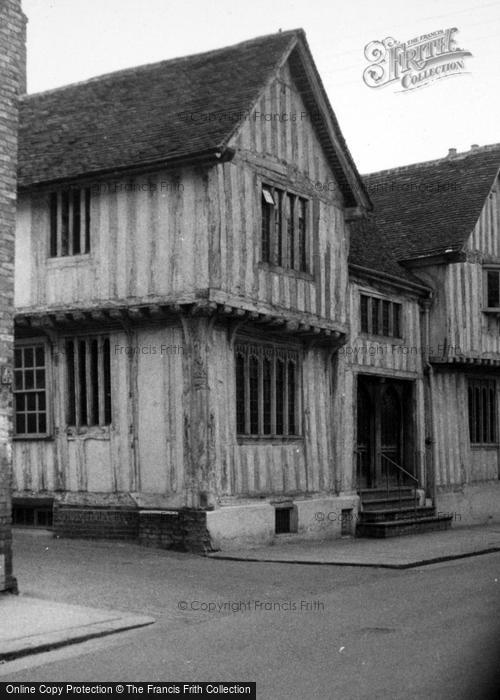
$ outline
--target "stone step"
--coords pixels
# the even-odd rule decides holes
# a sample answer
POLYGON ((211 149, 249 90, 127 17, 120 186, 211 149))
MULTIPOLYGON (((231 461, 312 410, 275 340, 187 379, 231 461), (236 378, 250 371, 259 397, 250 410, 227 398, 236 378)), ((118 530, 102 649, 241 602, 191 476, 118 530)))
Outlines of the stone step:
POLYGON ((385 497, 383 498, 372 499, 367 501, 363 500, 361 501, 362 507, 362 512, 385 509, 390 510, 413 507, 418 502, 416 497, 414 496, 402 496, 401 499, 397 496, 389 499, 385 497))
POLYGON ((437 516, 392 520, 371 523, 359 522, 356 529, 356 537, 383 538, 419 534, 432 531, 447 530, 451 527, 452 515, 441 516, 437 516))
POLYGON ((401 489, 395 488, 391 488, 363 489, 358 492, 362 501, 365 502, 387 498, 392 498, 399 497, 400 491, 402 497, 409 497, 415 495, 415 489, 411 487, 401 487, 401 489))
POLYGON ((413 505, 401 508, 393 508, 371 509, 363 511, 359 513, 359 523, 367 523, 413 519, 420 519, 436 515, 434 506, 418 506, 414 509, 413 505))

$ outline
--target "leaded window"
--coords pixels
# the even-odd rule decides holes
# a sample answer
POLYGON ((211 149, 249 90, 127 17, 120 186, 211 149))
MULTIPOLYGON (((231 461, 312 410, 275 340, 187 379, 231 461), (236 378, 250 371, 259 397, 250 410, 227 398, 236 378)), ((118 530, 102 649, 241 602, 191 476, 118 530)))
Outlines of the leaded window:
POLYGON ((235 353, 236 371, 236 419, 238 435, 253 437, 292 437, 301 435, 299 408, 300 400, 300 368, 298 351, 293 349, 262 344, 241 343, 236 345, 235 353))

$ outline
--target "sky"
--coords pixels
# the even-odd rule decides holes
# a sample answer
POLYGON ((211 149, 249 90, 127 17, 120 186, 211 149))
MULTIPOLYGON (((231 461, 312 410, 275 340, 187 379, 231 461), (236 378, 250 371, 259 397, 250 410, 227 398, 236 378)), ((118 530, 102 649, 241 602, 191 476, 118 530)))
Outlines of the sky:
POLYGON ((120 69, 218 48, 261 35, 303 27, 316 64, 350 150, 361 173, 442 157, 452 148, 465 152, 473 144, 483 145, 500 142, 500 96, 498 66, 500 55, 500 0, 422 0, 410 3, 406 0, 306 0, 254 0, 246 3, 236 0, 28 0, 23 0, 23 8, 28 18, 28 92, 38 92, 120 69), (463 58, 464 68, 456 75, 432 80, 427 86, 416 89, 402 89, 400 80, 371 88, 363 81, 363 72, 370 66, 364 51, 368 44, 390 37, 401 43, 447 28, 456 28, 454 39, 458 47, 473 55, 463 58))

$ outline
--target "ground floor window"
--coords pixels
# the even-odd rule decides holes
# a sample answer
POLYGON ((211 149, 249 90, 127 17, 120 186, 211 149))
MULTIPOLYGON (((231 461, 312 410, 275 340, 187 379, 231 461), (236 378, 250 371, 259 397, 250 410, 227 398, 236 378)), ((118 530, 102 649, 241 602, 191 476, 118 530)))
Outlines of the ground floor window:
POLYGON ((478 379, 474 378, 468 381, 468 390, 469 430, 471 444, 496 444, 498 441, 497 426, 497 392, 496 381, 492 379, 478 379))
POLYGON ((236 345, 236 419, 238 435, 253 437, 292 437, 301 435, 299 407, 300 397, 300 368, 298 351, 288 348, 256 344, 242 343, 236 345))
POLYGON ((41 437, 46 436, 48 428, 47 413, 46 363, 45 344, 41 342, 35 343, 31 342, 17 345, 14 352, 14 403, 15 415, 14 428, 16 436, 41 437))
POLYGON ((82 427, 101 426, 110 425, 112 417, 111 396, 110 346, 109 337, 97 336, 86 336, 66 339, 65 344, 65 351, 67 367, 67 421, 69 426, 78 428, 82 427))
POLYGON ((53 523, 53 503, 52 499, 30 500, 19 499, 13 498, 12 507, 12 524, 15 526, 47 528, 51 528, 53 523))

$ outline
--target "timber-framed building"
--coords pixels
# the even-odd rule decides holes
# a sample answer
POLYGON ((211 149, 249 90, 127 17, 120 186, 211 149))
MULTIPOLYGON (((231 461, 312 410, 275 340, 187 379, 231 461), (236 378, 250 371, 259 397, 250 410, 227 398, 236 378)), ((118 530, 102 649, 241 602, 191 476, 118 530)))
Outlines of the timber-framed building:
POLYGON ((401 260, 390 239, 391 222, 378 216, 378 200, 356 170, 301 29, 260 38, 220 50, 119 72, 25 98, 21 110, 19 205, 16 245, 15 487, 16 522, 53 526, 57 533, 70 536, 138 537, 143 543, 204 549, 270 541, 276 536, 323 537, 352 533, 356 523, 359 534, 404 534, 413 515, 419 529, 449 526, 450 516, 436 513, 436 419, 429 419, 436 384, 430 385, 429 356, 404 350, 433 343, 432 326, 438 297, 432 280, 401 260), (372 348, 382 342, 394 349, 374 355, 372 348))

